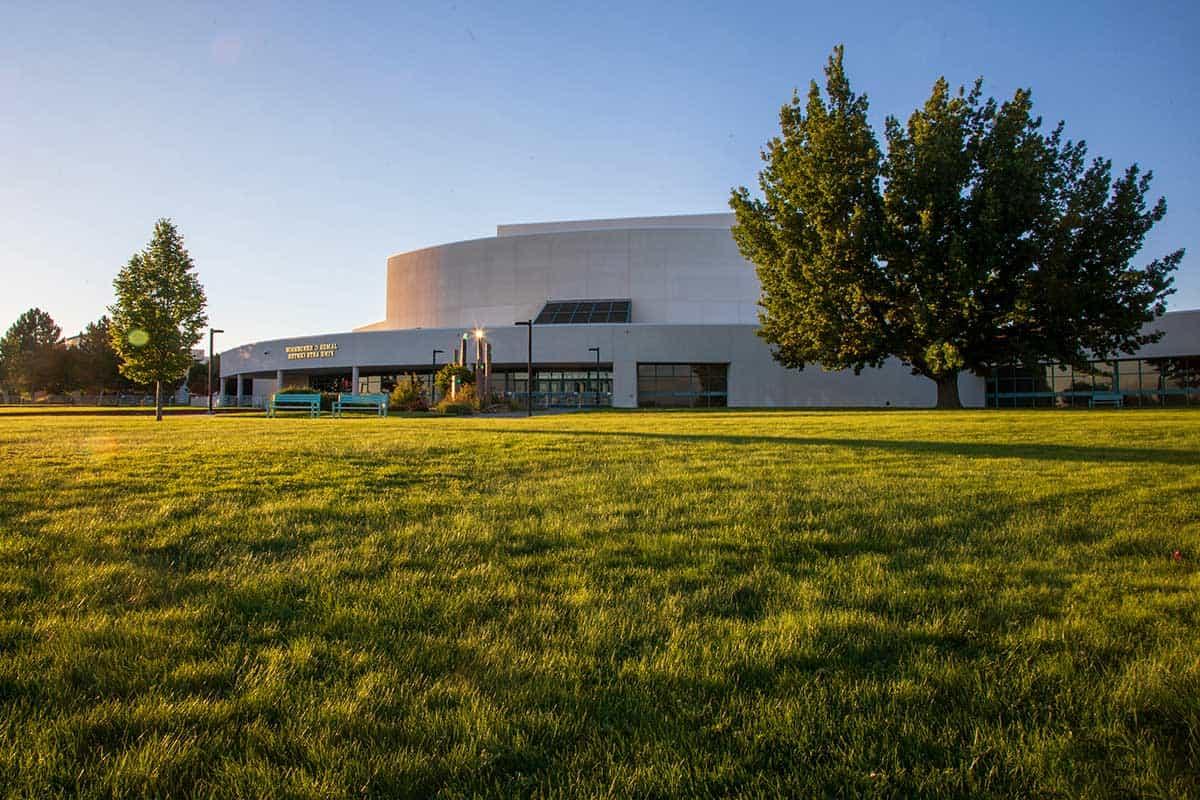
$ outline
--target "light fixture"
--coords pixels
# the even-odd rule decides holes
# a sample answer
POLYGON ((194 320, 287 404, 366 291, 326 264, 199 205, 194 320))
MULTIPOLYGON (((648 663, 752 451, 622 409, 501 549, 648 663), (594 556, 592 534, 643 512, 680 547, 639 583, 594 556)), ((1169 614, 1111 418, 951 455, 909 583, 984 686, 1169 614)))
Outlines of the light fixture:
POLYGON ((224 329, 217 329, 210 327, 209 332, 209 354, 207 368, 207 384, 206 388, 208 397, 208 414, 213 415, 213 395, 212 391, 213 375, 214 339, 214 335, 218 333, 224 333, 224 329))

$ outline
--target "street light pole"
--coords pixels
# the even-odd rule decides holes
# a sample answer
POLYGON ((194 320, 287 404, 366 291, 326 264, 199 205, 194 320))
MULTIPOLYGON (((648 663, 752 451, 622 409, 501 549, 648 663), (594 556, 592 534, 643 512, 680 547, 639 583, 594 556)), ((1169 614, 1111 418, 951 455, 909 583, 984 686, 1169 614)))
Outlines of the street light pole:
POLYGON ((517 326, 526 326, 528 330, 527 363, 527 416, 531 417, 533 409, 533 384, 532 361, 532 333, 533 319, 525 321, 518 321, 513 324, 517 326))
POLYGON ((224 333, 225 331, 221 329, 215 329, 210 327, 209 335, 209 354, 207 374, 208 415, 214 414, 212 388, 214 349, 214 334, 219 333, 224 333))
POLYGON ((589 347, 588 350, 595 353, 596 357, 596 362, 595 405, 599 407, 600 392, 599 388, 600 382, 600 347, 589 347))
POLYGON ((435 391, 435 383, 437 370, 436 367, 436 359, 438 354, 444 353, 444 351, 440 349, 433 349, 432 354, 432 369, 430 381, 430 404, 431 408, 436 402, 435 391))

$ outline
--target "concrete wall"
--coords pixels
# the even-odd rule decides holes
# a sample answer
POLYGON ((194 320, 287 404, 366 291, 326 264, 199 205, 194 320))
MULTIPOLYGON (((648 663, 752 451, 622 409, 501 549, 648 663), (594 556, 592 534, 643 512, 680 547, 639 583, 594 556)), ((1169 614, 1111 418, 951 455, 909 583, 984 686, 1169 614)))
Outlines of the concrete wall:
MULTIPOLYGON (((935 404, 936 392, 933 382, 913 375, 895 360, 856 376, 850 371, 826 372, 816 365, 801 371, 785 369, 772 359, 768 345, 757 336, 754 325, 555 325, 534 327, 534 363, 539 366, 591 364, 595 357, 587 348, 600 347, 602 362, 613 366, 614 404, 621 407, 636 406, 637 363, 729 363, 729 406, 872 406, 927 407, 935 404)), ((284 384, 303 383, 313 373, 349 372, 355 365, 365 372, 401 372, 430 365, 433 348, 441 349, 439 364, 448 362, 466 327, 342 333, 254 343, 223 352, 220 361, 222 378, 238 374, 256 378, 254 393, 273 391, 277 370, 284 370, 284 384), (285 349, 292 346, 337 344, 336 350, 316 350, 333 355, 290 361, 285 349)), ((1146 331, 1163 330, 1166 337, 1135 354, 1142 357, 1200 355, 1200 311, 1173 312, 1146 326, 1146 331)), ((526 329, 510 323, 486 329, 497 366, 523 367, 526 359, 526 329)), ((960 395, 965 406, 984 405, 984 379, 964 374, 960 380, 960 395)))
MULTIPOLYGON (((729 406, 881 406, 920 407, 933 405, 937 394, 931 381, 915 376, 895 361, 856 376, 851 371, 826 372, 814 366, 801 372, 780 367, 752 325, 554 325, 534 328, 534 360, 536 365, 591 364, 595 357, 587 348, 599 346, 601 362, 613 365, 614 406, 633 407, 637 404, 637 363, 729 363, 729 406)), ((434 347, 446 351, 438 357, 439 364, 446 363, 461 340, 462 328, 344 333, 256 343, 224 352, 221 359, 222 375, 245 374, 273 380, 276 370, 286 370, 284 384, 299 382, 305 374, 348 372, 356 365, 365 373, 376 371, 400 372, 429 365, 434 347), (337 344, 331 356, 288 361, 285 348, 292 346, 337 344)), ((497 366, 523 367, 526 360, 527 330, 510 325, 487 329, 497 366)), ((982 406, 984 398, 983 380, 965 375, 959 385, 964 404, 982 406)))
MULTIPOLYGON (((742 259, 728 230, 729 215, 707 215, 723 223, 714 227, 633 227, 638 220, 620 220, 624 227, 509 234, 499 237, 460 242, 394 255, 387 262, 386 319, 360 330, 431 328, 459 326, 499 326, 536 316, 547 300, 631 298, 632 322, 666 324, 756 324, 760 289, 753 266, 742 259)), ((535 231, 582 222, 510 227, 535 231)))
POLYGON ((1171 312, 1145 326, 1142 332, 1160 331, 1165 335, 1159 342, 1147 345, 1139 349, 1137 356, 1146 358, 1188 355, 1200 355, 1200 309, 1171 312))
POLYGON ((554 233, 624 229, 712 229, 728 231, 735 223, 735 215, 731 213, 700 214, 578 220, 497 225, 497 237, 554 233))

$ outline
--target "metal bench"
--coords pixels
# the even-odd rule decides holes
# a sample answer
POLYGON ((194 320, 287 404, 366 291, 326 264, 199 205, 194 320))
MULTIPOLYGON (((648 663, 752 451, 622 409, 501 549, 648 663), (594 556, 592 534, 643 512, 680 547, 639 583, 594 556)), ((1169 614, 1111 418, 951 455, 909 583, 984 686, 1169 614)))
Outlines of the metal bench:
POLYGON ((381 417, 387 416, 389 401, 388 395, 380 393, 364 394, 340 393, 333 405, 333 416, 342 417, 345 411, 354 411, 373 412, 381 417))
POLYGON ((275 417, 278 411, 306 411, 310 417, 320 417, 321 394, 317 393, 277 393, 272 395, 267 406, 267 417, 275 417))
POLYGON ((1098 405, 1110 405, 1116 408, 1123 408, 1123 394, 1115 392, 1093 392, 1089 398, 1089 408, 1094 408, 1098 405))

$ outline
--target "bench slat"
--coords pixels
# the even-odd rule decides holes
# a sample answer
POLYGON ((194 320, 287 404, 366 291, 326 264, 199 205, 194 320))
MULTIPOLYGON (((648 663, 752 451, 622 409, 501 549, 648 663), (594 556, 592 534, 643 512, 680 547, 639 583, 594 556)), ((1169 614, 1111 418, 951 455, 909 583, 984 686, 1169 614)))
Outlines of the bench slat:
POLYGON ((1119 408, 1123 408, 1124 402, 1124 398, 1123 394, 1116 392, 1093 392, 1089 398, 1089 408, 1093 408, 1098 404, 1110 404, 1119 408))
POLYGON ((266 412, 269 417, 274 416, 277 410, 307 410, 310 417, 316 417, 320 415, 321 394, 317 393, 276 393, 271 396, 266 412))
POLYGON ((387 395, 379 393, 363 394, 340 393, 334 404, 334 416, 342 416, 343 411, 375 411, 379 417, 386 416, 389 399, 387 395))

